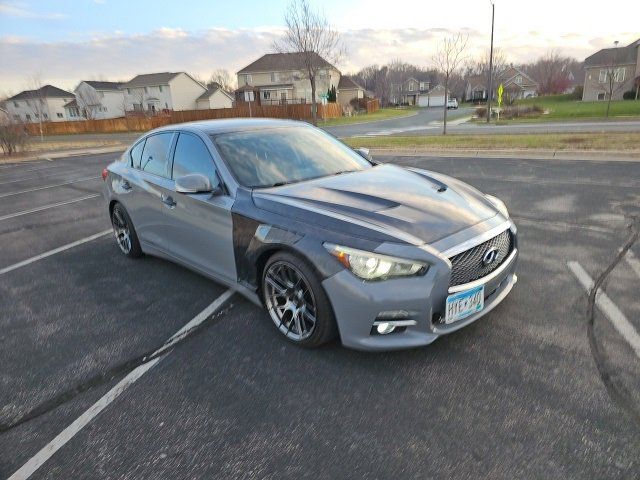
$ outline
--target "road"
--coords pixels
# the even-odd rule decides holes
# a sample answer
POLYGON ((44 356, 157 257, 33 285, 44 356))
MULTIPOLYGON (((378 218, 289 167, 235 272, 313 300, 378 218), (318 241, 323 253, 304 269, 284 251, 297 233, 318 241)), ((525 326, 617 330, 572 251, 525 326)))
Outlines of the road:
MULTIPOLYGON (((190 335, 147 364, 148 355, 222 295, 226 288, 174 264, 150 257, 132 261, 122 257, 110 234, 88 239, 110 228, 100 193, 99 171, 117 154, 109 154, 0 166, 0 422, 4 427, 35 411, 34 418, 0 433, 0 479, 27 465, 35 478, 512 478, 627 479, 640 477, 640 429, 628 412, 640 404, 640 359, 605 307, 597 309, 594 332, 605 361, 602 372, 597 369, 587 336, 587 292, 566 262, 577 262, 593 280, 608 266, 628 236, 626 224, 640 206, 640 163, 620 163, 479 158, 381 157, 381 161, 425 167, 455 176, 505 200, 518 226, 521 252, 517 286, 501 305, 481 320, 422 349, 380 354, 349 351, 337 342, 316 350, 305 350, 286 343, 262 310, 234 295, 190 335), (601 373, 631 394, 632 404, 623 403, 603 383, 601 373)), ((621 260, 604 285, 610 300, 636 331, 640 331, 639 271, 640 245, 631 247, 636 256, 621 260)))

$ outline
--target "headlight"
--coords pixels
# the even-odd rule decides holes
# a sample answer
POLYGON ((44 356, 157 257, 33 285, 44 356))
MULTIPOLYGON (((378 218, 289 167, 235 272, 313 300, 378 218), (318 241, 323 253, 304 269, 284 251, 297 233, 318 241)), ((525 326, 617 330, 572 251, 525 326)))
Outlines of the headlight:
POLYGON ((499 199, 498 198, 491 195, 485 194, 485 198, 486 198, 498 209, 501 214, 507 218, 509 218, 509 215, 508 210, 504 202, 499 199))
POLYGON ((381 280, 389 278, 422 275, 428 270, 428 264, 421 262, 398 258, 360 250, 328 243, 323 244, 328 251, 332 255, 355 275, 365 280, 381 280))

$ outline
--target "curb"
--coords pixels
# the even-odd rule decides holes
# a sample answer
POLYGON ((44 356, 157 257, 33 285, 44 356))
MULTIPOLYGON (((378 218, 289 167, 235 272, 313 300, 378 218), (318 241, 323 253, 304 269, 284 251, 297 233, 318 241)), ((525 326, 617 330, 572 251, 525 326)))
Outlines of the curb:
POLYGON ((0 164, 6 164, 46 160, 51 161, 55 159, 96 154, 122 152, 128 147, 125 145, 121 145, 119 146, 115 146, 99 148, 80 149, 74 150, 49 152, 45 152, 29 156, 0 158, 0 164))
POLYGON ((521 159, 558 160, 585 161, 640 162, 640 151, 610 151, 548 150, 517 150, 473 149, 440 150, 400 149, 371 148, 371 154, 377 155, 440 157, 457 158, 482 158, 521 159))

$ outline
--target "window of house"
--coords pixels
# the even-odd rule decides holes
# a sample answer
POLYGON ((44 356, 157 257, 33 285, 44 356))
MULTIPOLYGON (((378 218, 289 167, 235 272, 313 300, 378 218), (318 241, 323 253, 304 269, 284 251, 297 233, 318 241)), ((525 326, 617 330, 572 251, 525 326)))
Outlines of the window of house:
POLYGON ((426 89, 425 86, 425 82, 420 82, 420 90, 424 90, 426 89))
POLYGON ((57 115, 57 118, 63 118, 63 114, 58 112, 56 115, 57 115))
POLYGON ((104 92, 100 91, 99 94, 100 98, 104 98, 105 95, 104 92))
POLYGON ((624 67, 620 67, 615 69, 613 73, 615 82, 624 82, 625 76, 625 69, 624 67))
POLYGON ((163 90, 163 86, 162 85, 158 86, 159 93, 160 92, 164 91, 163 90))
POLYGON ((272 92, 268 91, 264 91, 262 92, 263 94, 263 99, 268 100, 270 99, 270 93, 272 92))
POLYGON ((252 78, 251 74, 244 74, 243 76, 245 86, 246 85, 250 85, 252 82, 252 78))
POLYGON ((409 91, 413 91, 414 90, 414 86, 413 82, 410 82, 409 85, 409 91))
POLYGON ((131 92, 131 89, 129 88, 125 89, 127 90, 127 94, 129 94, 130 96, 131 92))
POLYGON ((16 114, 12 116, 14 117, 13 118, 18 121, 20 121, 20 115, 16 114))
POLYGON ((318 73, 320 77, 321 76, 325 76, 327 75, 327 71, 324 69, 320 69, 318 73))
POLYGON ((602 93, 598 93, 597 99, 600 100, 604 100, 606 99, 606 95, 603 91, 602 93))
POLYGON ((15 101, 13 102, 15 107, 19 107, 19 105, 20 107, 19 102, 15 101))
POLYGON ((272 72, 271 75, 271 82, 274 83, 278 82, 280 81, 280 77, 279 72, 272 72))
POLYGON ((34 115, 36 119, 39 119, 40 117, 39 113, 35 113, 34 115))
POLYGON ((47 113, 43 113, 43 116, 44 120, 48 120, 48 115, 47 113))
POLYGON ((146 87, 144 87, 144 93, 148 93, 148 88, 146 87))
POLYGON ((600 69, 599 74, 599 83, 606 83, 607 79, 607 70, 605 69, 600 69))
POLYGON ((29 121, 31 120, 31 116, 30 114, 26 114, 26 120, 29 121))
POLYGON ((516 75, 515 82, 518 84, 522 84, 522 77, 523 76, 519 75, 517 77, 516 75))

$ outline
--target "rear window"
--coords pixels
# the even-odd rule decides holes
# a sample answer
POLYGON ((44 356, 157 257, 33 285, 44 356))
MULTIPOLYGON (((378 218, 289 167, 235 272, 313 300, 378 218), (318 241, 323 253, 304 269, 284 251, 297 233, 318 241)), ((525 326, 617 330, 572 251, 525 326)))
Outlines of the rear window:
POLYGON ((140 169, 140 164, 145 143, 145 139, 143 139, 134 146, 130 151, 130 162, 131 166, 137 169, 140 169))

